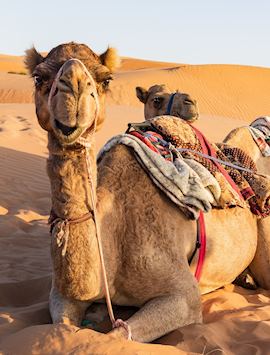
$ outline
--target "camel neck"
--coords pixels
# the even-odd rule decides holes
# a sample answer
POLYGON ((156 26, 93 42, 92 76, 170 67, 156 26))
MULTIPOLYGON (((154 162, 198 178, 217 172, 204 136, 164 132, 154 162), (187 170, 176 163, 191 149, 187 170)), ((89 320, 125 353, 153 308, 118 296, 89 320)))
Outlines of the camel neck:
POLYGON ((80 217, 92 210, 91 193, 87 170, 86 157, 86 149, 88 150, 91 164, 91 181, 92 179, 94 194, 96 191, 96 167, 95 146, 95 142, 93 141, 90 148, 81 148, 80 146, 74 149, 62 147, 55 141, 53 137, 49 135, 49 141, 48 145, 49 151, 49 157, 47 163, 47 169, 51 184, 52 208, 55 214, 59 217, 65 219, 75 219, 80 217))
MULTIPOLYGON (((52 237, 52 252, 56 287, 64 296, 74 298, 80 300, 97 299, 102 297, 102 283, 100 267, 100 261, 98 257, 98 247, 96 237, 96 229, 92 217, 83 222, 70 225, 68 241, 65 257, 61 255, 62 250, 58 245, 56 240, 52 237)), ((54 141, 53 137, 49 137, 49 141, 48 145, 50 154, 47 163, 47 171, 51 183, 52 209, 57 216, 62 219, 74 220, 92 211, 92 207, 87 169, 85 149, 72 150, 61 147, 54 141)), ((89 152, 92 170, 92 178, 95 192, 96 188, 96 168, 94 142, 92 142, 89 152)))

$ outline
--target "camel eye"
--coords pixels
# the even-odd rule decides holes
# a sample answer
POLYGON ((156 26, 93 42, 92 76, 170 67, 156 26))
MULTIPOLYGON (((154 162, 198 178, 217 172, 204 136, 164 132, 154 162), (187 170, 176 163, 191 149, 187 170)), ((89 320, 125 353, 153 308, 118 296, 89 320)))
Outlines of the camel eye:
POLYGON ((108 88, 109 84, 111 79, 107 79, 103 81, 102 84, 102 85, 105 89, 108 88))
POLYGON ((43 80, 41 76, 39 75, 35 75, 34 78, 34 82, 36 86, 37 86, 41 85, 43 80))
POLYGON ((153 104, 156 109, 160 109, 162 105, 162 98, 160 97, 154 97, 153 102, 153 104))
POLYGON ((190 99, 185 99, 184 102, 184 104, 189 105, 194 105, 194 102, 190 99))

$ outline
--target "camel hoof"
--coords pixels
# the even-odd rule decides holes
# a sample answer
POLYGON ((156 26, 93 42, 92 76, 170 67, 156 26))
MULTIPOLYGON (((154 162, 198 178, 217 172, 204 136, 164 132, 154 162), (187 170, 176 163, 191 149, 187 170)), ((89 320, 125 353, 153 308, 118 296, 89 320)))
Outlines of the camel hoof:
POLYGON ((127 330, 122 327, 118 327, 120 328, 116 328, 110 331, 108 334, 112 335, 115 339, 123 339, 128 340, 128 335, 127 330))

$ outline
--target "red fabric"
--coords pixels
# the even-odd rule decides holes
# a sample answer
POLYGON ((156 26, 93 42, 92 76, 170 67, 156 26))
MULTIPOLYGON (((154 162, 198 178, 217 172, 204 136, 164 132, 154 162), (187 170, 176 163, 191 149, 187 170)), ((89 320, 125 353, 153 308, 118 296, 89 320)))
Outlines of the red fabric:
MULTIPOLYGON (((195 132, 199 140, 202 147, 202 151, 203 153, 216 158, 216 153, 215 151, 204 135, 196 128, 194 127, 190 124, 190 125, 195 132)), ((218 162, 214 161, 213 162, 226 179, 233 189, 237 192, 241 199, 243 199, 243 197, 238 187, 232 179, 227 172, 218 162)))
POLYGON ((200 227, 200 242, 201 246, 200 247, 198 260, 196 269, 195 273, 195 277, 197 280, 199 282, 201 275, 204 262, 205 258, 206 250, 206 230, 205 225, 204 216, 202 211, 201 210, 199 216, 198 220, 200 227))
POLYGON ((140 133, 136 131, 133 131, 128 133, 136 137, 146 144, 151 150, 161 155, 167 161, 173 162, 173 159, 172 155, 168 149, 161 144, 160 145, 159 139, 163 140, 163 137, 159 134, 155 132, 151 131, 146 131, 145 133, 146 135, 140 133))
MULTIPOLYGON (((201 243, 197 265, 195 273, 195 277, 199 283, 201 275, 206 253, 206 232, 204 216, 201 210, 200 212, 198 221, 200 228, 200 243, 201 243)), ((199 140, 202 147, 202 151, 203 153, 216 158, 216 152, 203 134, 196 128, 190 125, 195 132, 199 140)), ((213 161, 213 162, 224 176, 230 184, 234 190, 238 193, 241 198, 243 198, 239 189, 227 172, 218 162, 213 161)))
POLYGON ((129 134, 134 136, 141 140, 142 141, 153 151, 159 154, 160 154, 160 153, 156 147, 155 149, 155 146, 145 137, 141 134, 136 131, 133 131, 129 132, 129 134))
POLYGON ((246 188, 242 190, 241 189, 241 193, 243 197, 245 200, 249 200, 251 197, 255 196, 255 194, 251 187, 247 187, 249 188, 246 188))
MULTIPOLYGON (((199 282, 201 275, 206 253, 206 232, 204 216, 201 210, 200 212, 198 221, 200 228, 200 243, 201 243, 197 265, 195 273, 195 276, 198 282, 199 282)), ((203 153, 216 158, 216 152, 206 138, 198 129, 194 127, 190 124, 197 136, 199 140, 202 147, 202 151, 203 153)), ((224 176, 233 188, 238 194, 242 199, 243 197, 239 189, 235 183, 224 168, 217 162, 213 161, 213 162, 224 176)))

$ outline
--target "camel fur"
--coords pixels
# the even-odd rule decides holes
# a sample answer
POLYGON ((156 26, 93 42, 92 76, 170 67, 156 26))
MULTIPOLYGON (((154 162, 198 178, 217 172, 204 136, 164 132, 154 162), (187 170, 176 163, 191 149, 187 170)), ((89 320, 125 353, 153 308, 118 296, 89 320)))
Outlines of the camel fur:
MULTIPOLYGON (((106 59, 97 55, 84 45, 69 43, 56 47, 39 63, 39 55, 32 51, 27 56, 26 63, 31 63, 28 67, 35 81, 35 100, 37 116, 41 127, 47 129, 49 154, 47 169, 51 184, 52 209, 61 220, 77 218, 93 209, 85 159, 85 149, 89 151, 92 169, 91 173, 97 205, 98 217, 110 292, 113 303, 117 305, 133 305, 141 308, 127 320, 134 340, 142 342, 149 342, 182 326, 202 321, 200 294, 209 292, 230 283, 252 262, 257 246, 257 221, 248 209, 238 207, 225 210, 214 209, 205 214, 207 237, 206 259, 199 285, 194 277, 197 255, 190 267, 188 262, 196 243, 196 221, 188 219, 170 199, 154 185, 129 148, 123 145, 115 145, 96 166, 94 119, 99 127, 104 119, 104 102, 106 89, 112 76, 112 66, 106 68, 106 59), (56 82, 57 89, 51 99, 52 106, 48 107, 48 94, 59 69, 65 63, 56 82), (91 144, 89 148, 82 147, 77 141, 81 137, 90 140, 91 144), (95 82, 95 86, 80 63, 69 58, 77 58, 83 62, 95 82), (94 99, 96 92, 98 96, 100 108, 97 116, 97 103, 94 99)), ((101 274, 94 219, 90 219, 84 222, 71 225, 66 254, 62 256, 61 249, 53 238, 51 244, 53 267, 53 280, 49 304, 53 322, 80 325, 86 309, 94 301, 104 299, 104 289, 101 274)), ((112 330, 115 336, 126 337, 126 331, 121 327, 112 330)))

